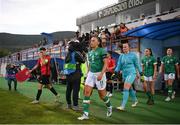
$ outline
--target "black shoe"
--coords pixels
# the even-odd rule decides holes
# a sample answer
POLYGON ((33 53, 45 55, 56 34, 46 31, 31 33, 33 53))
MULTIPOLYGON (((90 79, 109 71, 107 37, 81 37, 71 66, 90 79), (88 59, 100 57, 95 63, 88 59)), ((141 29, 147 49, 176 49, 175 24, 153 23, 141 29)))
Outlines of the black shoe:
POLYGON ((81 110, 83 109, 78 106, 74 106, 71 108, 75 111, 83 111, 81 110))

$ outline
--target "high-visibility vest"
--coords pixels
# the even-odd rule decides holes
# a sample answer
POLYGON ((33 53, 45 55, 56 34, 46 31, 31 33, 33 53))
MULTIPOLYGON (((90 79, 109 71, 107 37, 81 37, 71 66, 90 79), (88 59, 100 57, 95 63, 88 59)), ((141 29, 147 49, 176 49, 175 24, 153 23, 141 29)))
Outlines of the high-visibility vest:
POLYGON ((72 52, 71 55, 71 61, 69 63, 65 63, 64 68, 64 74, 67 75, 68 75, 75 72, 76 70, 76 65, 75 56, 75 52, 72 52))

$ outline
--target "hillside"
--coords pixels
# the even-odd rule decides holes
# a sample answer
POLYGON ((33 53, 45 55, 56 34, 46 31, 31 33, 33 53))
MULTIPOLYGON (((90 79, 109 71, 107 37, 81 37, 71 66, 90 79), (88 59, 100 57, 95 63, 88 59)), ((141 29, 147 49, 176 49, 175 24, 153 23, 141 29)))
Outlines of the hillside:
MULTIPOLYGON (((35 44, 38 44, 39 42, 39 41, 43 40, 43 36, 41 35, 24 35, 14 34, 4 33, 0 33, 0 49, 3 50, 1 49, 6 49, 10 51, 11 53, 16 51, 20 51, 19 50, 31 47, 35 44)), ((56 32, 52 33, 54 41, 55 40, 62 40, 66 38, 68 39, 73 37, 75 36, 75 32, 71 31, 63 31, 59 32, 56 32)))

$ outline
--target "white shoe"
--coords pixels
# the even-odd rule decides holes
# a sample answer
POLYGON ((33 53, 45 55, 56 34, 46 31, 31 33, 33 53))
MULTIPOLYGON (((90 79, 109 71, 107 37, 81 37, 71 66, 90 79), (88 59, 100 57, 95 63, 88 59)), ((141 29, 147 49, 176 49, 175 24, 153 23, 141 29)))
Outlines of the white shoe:
POLYGON ((84 112, 82 116, 77 118, 79 120, 86 120, 90 118, 88 117, 84 112))
POLYGON ((176 92, 174 90, 171 97, 171 99, 174 99, 175 97, 176 92))
POLYGON ((136 101, 130 106, 135 107, 136 107, 138 103, 138 101, 136 101))
POLYGON ((38 104, 40 102, 37 100, 35 100, 30 103, 32 104, 38 104))
POLYGON ((167 102, 169 102, 171 99, 169 96, 164 100, 167 102))
POLYGON ((58 102, 60 97, 60 94, 58 94, 55 98, 55 102, 58 102))
POLYGON ((119 107, 115 108, 119 110, 121 111, 124 111, 125 109, 125 108, 121 106, 119 107))
POLYGON ((106 113, 107 117, 110 117, 112 114, 112 106, 111 106, 107 108, 107 115, 106 113))
POLYGON ((109 93, 108 97, 112 97, 114 95, 111 93, 109 93))

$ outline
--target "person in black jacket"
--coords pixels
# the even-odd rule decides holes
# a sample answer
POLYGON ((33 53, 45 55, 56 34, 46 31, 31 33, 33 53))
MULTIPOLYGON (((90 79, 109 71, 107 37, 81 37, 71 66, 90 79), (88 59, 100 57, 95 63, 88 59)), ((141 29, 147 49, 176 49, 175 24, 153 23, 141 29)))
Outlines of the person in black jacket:
POLYGON ((68 54, 67 55, 65 59, 65 64, 64 73, 66 74, 67 84, 66 94, 67 108, 69 109, 73 108, 72 109, 76 111, 80 110, 78 104, 78 96, 80 88, 81 78, 82 74, 80 66, 82 65, 80 64, 85 62, 85 56, 79 51, 80 45, 80 43, 72 41, 69 44, 68 54), (71 94, 73 90, 73 105, 72 107, 71 98, 71 94))
POLYGON ((8 66, 7 64, 6 71, 6 76, 8 83, 9 90, 11 90, 11 83, 14 82, 14 90, 17 91, 17 81, 15 75, 18 71, 16 67, 14 66, 16 65, 10 64, 8 66))

